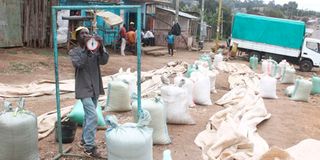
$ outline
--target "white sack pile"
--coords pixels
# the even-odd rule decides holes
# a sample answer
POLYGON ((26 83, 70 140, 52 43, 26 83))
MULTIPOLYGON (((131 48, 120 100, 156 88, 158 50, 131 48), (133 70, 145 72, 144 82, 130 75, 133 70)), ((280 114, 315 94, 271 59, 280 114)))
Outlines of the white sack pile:
POLYGON ((204 160, 225 160, 229 159, 246 160, 259 157, 269 149, 269 147, 265 140, 258 135, 256 126, 264 120, 269 119, 271 115, 267 112, 262 98, 256 95, 255 91, 240 86, 233 89, 216 102, 218 104, 226 107, 227 108, 218 112, 212 116, 205 130, 198 134, 194 142, 202 149, 202 156, 204 160))

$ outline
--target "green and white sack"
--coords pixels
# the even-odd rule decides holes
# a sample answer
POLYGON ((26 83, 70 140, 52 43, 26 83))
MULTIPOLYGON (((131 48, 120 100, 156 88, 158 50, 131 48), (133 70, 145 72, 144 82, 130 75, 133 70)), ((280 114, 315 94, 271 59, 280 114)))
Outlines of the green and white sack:
MULTIPOLYGON (((77 100, 77 101, 73 107, 72 110, 67 116, 70 120, 79 124, 82 125, 84 120, 84 112, 83 105, 81 101, 82 100, 77 100)), ((101 107, 99 103, 96 109, 97 117, 98 118, 97 125, 103 127, 107 126, 106 125, 105 122, 103 118, 103 115, 101 107)))
POLYGON ((312 79, 312 89, 311 93, 314 94, 320 94, 320 77, 316 76, 313 76, 312 79))
POLYGON ((153 129, 146 126, 151 122, 151 117, 148 111, 142 110, 138 123, 126 123, 122 125, 118 124, 117 118, 113 115, 106 117, 106 124, 109 126, 105 134, 106 138, 106 142, 108 155, 108 160, 153 160, 153 155, 152 146, 153 148, 152 135, 153 129))
POLYGON ((262 73, 266 74, 272 77, 276 77, 278 69, 278 63, 275 61, 271 59, 266 59, 268 60, 262 60, 262 73))
POLYGON ((297 79, 295 83, 295 88, 291 97, 291 100, 300 101, 308 101, 312 88, 312 82, 308 80, 302 79, 297 79))
POLYGON ((166 109, 167 121, 167 123, 176 124, 195 124, 195 122, 189 113, 188 108, 189 108, 187 102, 187 94, 186 90, 176 86, 170 85, 168 86, 163 86, 161 89, 161 96, 164 102, 164 105, 166 109))
POLYGON ((280 82, 286 84, 291 84, 295 83, 296 76, 295 72, 296 74, 296 71, 293 66, 288 66, 285 68, 283 68, 282 76, 281 77, 280 82))
POLYGON ((130 105, 129 85, 129 84, 122 81, 110 81, 108 85, 108 92, 106 104, 106 111, 116 111, 114 112, 121 111, 128 111, 132 110, 132 107, 130 105))
MULTIPOLYGON (((166 111, 163 102, 160 98, 152 98, 148 99, 142 99, 141 102, 141 109, 146 110, 150 113, 151 117, 151 121, 149 125, 146 125, 149 127, 153 129, 153 136, 152 134, 153 140, 153 144, 167 144, 171 143, 171 141, 168 132, 166 121, 166 111)), ((137 102, 135 101, 132 106, 133 106, 133 113, 136 123, 138 120, 137 113, 138 105, 137 107, 137 102)))
POLYGON ((7 101, 4 102, 5 110, 0 113, 0 160, 39 160, 38 139, 37 117, 32 113, 24 109, 24 100, 21 98, 16 109, 13 109, 11 103, 7 101))

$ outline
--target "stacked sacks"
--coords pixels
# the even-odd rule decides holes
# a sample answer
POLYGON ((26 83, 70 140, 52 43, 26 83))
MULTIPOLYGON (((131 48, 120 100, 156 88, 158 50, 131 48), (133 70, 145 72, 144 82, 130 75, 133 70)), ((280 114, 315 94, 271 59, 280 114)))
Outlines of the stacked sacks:
POLYGON ((208 76, 210 80, 210 92, 213 93, 217 93, 215 86, 216 82, 216 77, 219 73, 218 70, 213 70, 215 69, 209 70, 208 68, 200 67, 199 66, 199 70, 202 74, 203 72, 203 75, 208 76))
POLYGON ((291 100, 300 101, 308 101, 312 88, 312 83, 311 81, 300 78, 298 79, 297 79, 295 83, 295 87, 291 97, 291 100))
POLYGON ((195 105, 193 101, 193 95, 192 97, 194 85, 193 81, 188 78, 185 77, 184 78, 182 74, 178 74, 174 79, 174 83, 175 85, 180 87, 186 90, 187 94, 187 105, 190 107, 194 107, 195 105))
POLYGON ((108 92, 106 104, 106 110, 109 111, 129 111, 133 108, 130 105, 129 85, 129 84, 123 81, 116 80, 114 81, 109 82, 108 87, 108 92))
POLYGON ((19 105, 14 111, 11 104, 11 103, 6 101, 4 102, 5 110, 0 113, 0 160, 39 160, 38 140, 37 119, 36 115, 24 109, 24 100, 20 99, 19 105))
POLYGON ((268 75, 265 74, 261 77, 260 82, 260 93, 261 97, 265 98, 269 98, 274 99, 278 98, 276 94, 276 90, 277 80, 275 78, 271 77, 268 75))
POLYGON ((198 104, 208 106, 208 105, 212 105, 212 102, 210 96, 210 81, 209 77, 198 71, 199 72, 193 72, 191 73, 191 77, 190 79, 194 82, 193 97, 195 103, 198 104))
MULTIPOLYGON (((151 122, 147 126, 153 129, 153 136, 152 134, 153 140, 153 144, 167 144, 171 143, 171 141, 168 132, 166 121, 166 112, 163 101, 159 98, 153 98, 149 99, 142 99, 141 105, 142 104, 141 109, 146 110, 150 113, 151 117, 151 122)), ((137 102, 133 102, 133 108, 135 120, 136 123, 138 121, 137 112, 138 109, 137 102)))
MULTIPOLYGON (((79 124, 82 125, 84 120, 84 112, 83 105, 81 101, 82 100, 77 100, 77 101, 73 107, 72 110, 67 116, 70 120, 79 124)), ((105 122, 103 118, 102 110, 100 105, 99 103, 96 109, 97 117, 98 117, 97 124, 99 126, 104 127, 106 126, 105 122)))
POLYGON ((262 73, 266 74, 272 77, 275 77, 277 74, 278 66, 277 62, 271 59, 266 59, 268 60, 262 60, 262 73))
POLYGON ((115 78, 115 80, 120 81, 122 81, 128 84, 129 88, 129 95, 131 98, 135 96, 137 92, 137 78, 135 74, 131 73, 130 68, 128 68, 126 72, 122 72, 121 73, 122 69, 120 69, 119 73, 115 78))
POLYGON ((294 68, 295 67, 288 65, 290 66, 285 66, 287 67, 283 68, 283 70, 280 81, 282 83, 288 84, 292 84, 294 83, 296 78, 296 74, 295 74, 296 72, 294 68))
POLYGON ((219 68, 220 63, 223 62, 223 57, 222 53, 219 53, 215 55, 214 58, 214 66, 215 68, 219 68))
POLYGON ((314 94, 320 94, 320 77, 316 76, 313 76, 312 79, 312 89, 311 93, 314 94))
POLYGON ((115 116, 106 116, 106 124, 109 126, 105 134, 106 138, 106 142, 108 155, 108 160, 152 160, 153 156, 152 145, 153 145, 152 138, 152 134, 153 130, 147 127, 151 120, 151 117, 148 111, 141 110, 139 119, 138 123, 126 123, 122 125, 119 125, 115 116))
POLYGON ((249 61, 250 61, 249 65, 250 63, 250 68, 254 71, 256 71, 258 67, 258 62, 259 60, 257 56, 256 55, 252 55, 254 56, 250 57, 249 61))
POLYGON ((281 78, 285 71, 287 67, 291 66, 290 65, 286 60, 282 60, 278 65, 278 71, 276 77, 277 78, 281 78))
POLYGON ((195 122, 191 116, 188 111, 187 96, 187 91, 184 89, 177 86, 171 85, 167 85, 169 86, 163 86, 161 89, 161 96, 164 102, 164 105, 166 109, 167 119, 167 123, 178 124, 195 124, 195 122))

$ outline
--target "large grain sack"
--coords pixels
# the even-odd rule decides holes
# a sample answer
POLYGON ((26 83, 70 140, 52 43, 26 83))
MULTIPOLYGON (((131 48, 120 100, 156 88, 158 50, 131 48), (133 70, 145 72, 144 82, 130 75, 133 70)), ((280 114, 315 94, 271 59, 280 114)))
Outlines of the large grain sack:
POLYGON ((210 80, 210 92, 213 93, 217 93, 215 85, 216 85, 216 77, 219 73, 219 71, 214 69, 210 70, 208 68, 200 67, 199 66, 199 71, 206 76, 208 76, 210 80))
POLYGON ((312 88, 312 82, 308 80, 302 79, 297 79, 295 83, 295 88, 292 94, 291 99, 291 100, 300 101, 308 101, 312 88))
POLYGON ((105 134, 106 138, 106 142, 108 155, 108 160, 153 160, 153 153, 152 149, 153 145, 152 138, 152 134, 153 130, 146 126, 151 122, 151 117, 148 111, 142 110, 138 123, 126 123, 122 125, 118 124, 118 120, 114 115, 106 117, 106 124, 109 126, 105 134))
POLYGON ((314 94, 320 94, 320 77, 316 76, 313 76, 312 79, 312 89, 311 93, 314 94))
POLYGON ((190 79, 194 81, 194 85, 193 94, 194 101, 196 104, 208 106, 208 105, 212 105, 211 97, 210 92, 210 81, 209 76, 207 76, 200 72, 193 72, 192 74, 191 72, 191 77, 190 79))
POLYGON ((278 65, 278 69, 277 73, 276 78, 281 78, 284 73, 286 69, 286 68, 290 67, 290 65, 286 60, 282 60, 278 65))
POLYGON ((293 66, 286 66, 288 67, 281 69, 283 70, 282 75, 280 81, 281 83, 288 84, 292 84, 294 83, 296 78, 296 74, 295 74, 296 72, 293 66))
MULTIPOLYGON (((141 109, 146 110, 150 113, 151 117, 151 122, 147 126, 153 129, 153 136, 152 134, 153 140, 153 144, 167 144, 171 143, 171 141, 168 132, 166 121, 166 111, 164 106, 164 102, 159 98, 152 98, 148 99, 142 99, 141 102, 141 109)), ((137 102, 133 102, 133 113, 136 123, 138 120, 137 113, 138 105, 137 107, 137 102)))
POLYGON ((124 82, 128 84, 129 88, 129 94, 130 98, 134 97, 137 93, 137 78, 134 74, 125 72, 125 73, 118 75, 115 80, 123 81, 124 82))
POLYGON ((217 53, 214 57, 214 66, 215 68, 219 68, 220 63, 223 61, 223 56, 220 52, 218 55, 217 53))
POLYGON ((285 95, 288 95, 286 96, 291 97, 293 92, 295 88, 295 85, 290 85, 292 86, 288 86, 285 91, 285 95))
POLYGON ((193 91, 194 85, 193 81, 188 78, 184 77, 180 74, 178 74, 174 79, 174 83, 175 85, 180 87, 186 90, 187 92, 187 105, 190 107, 194 107, 195 105, 193 99, 193 91))
POLYGON ((4 102, 5 110, 0 113, 0 160, 39 160, 38 140, 37 117, 32 113, 24 109, 24 100, 20 98, 19 106, 15 109, 13 109, 10 102, 6 101, 4 102))
POLYGON ((278 98, 276 94, 276 90, 277 80, 274 78, 264 74, 261 78, 260 81, 260 93, 261 97, 266 98, 274 99, 278 98))
POLYGON ((258 57, 256 55, 252 55, 254 56, 250 57, 249 61, 249 65, 252 70, 255 71, 257 70, 259 61, 258 57))
POLYGON ((122 81, 110 81, 108 85, 108 90, 106 104, 106 110, 109 111, 129 111, 133 108, 130 105, 129 84, 122 81))
POLYGON ((186 90, 176 86, 168 85, 170 86, 165 86, 161 88, 161 96, 164 102, 164 105, 166 109, 167 119, 167 123, 176 124, 195 124, 195 122, 191 116, 188 111, 187 98, 187 94, 186 90))
POLYGON ((262 73, 266 74, 272 77, 276 77, 278 69, 278 63, 275 61, 271 59, 266 59, 268 60, 262 60, 262 73))
MULTIPOLYGON (((71 111, 67 116, 70 120, 79 124, 82 125, 84 120, 84 112, 83 105, 81 101, 82 100, 77 100, 77 101, 73 107, 71 111)), ((100 105, 99 103, 96 109, 97 117, 98 118, 97 125, 100 126, 104 127, 106 126, 105 122, 103 118, 102 110, 100 105)))
POLYGON ((294 160, 319 160, 320 158, 320 142, 319 140, 311 139, 306 139, 291 147, 286 149, 287 152, 292 156, 294 160))

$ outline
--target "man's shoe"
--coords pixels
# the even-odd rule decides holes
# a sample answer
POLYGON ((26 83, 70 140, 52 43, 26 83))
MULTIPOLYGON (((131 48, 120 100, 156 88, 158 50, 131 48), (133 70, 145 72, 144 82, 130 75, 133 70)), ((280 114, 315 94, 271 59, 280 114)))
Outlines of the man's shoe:
POLYGON ((95 158, 101 158, 101 154, 97 152, 97 148, 95 147, 91 148, 93 149, 88 150, 84 150, 84 152, 87 156, 95 158))

